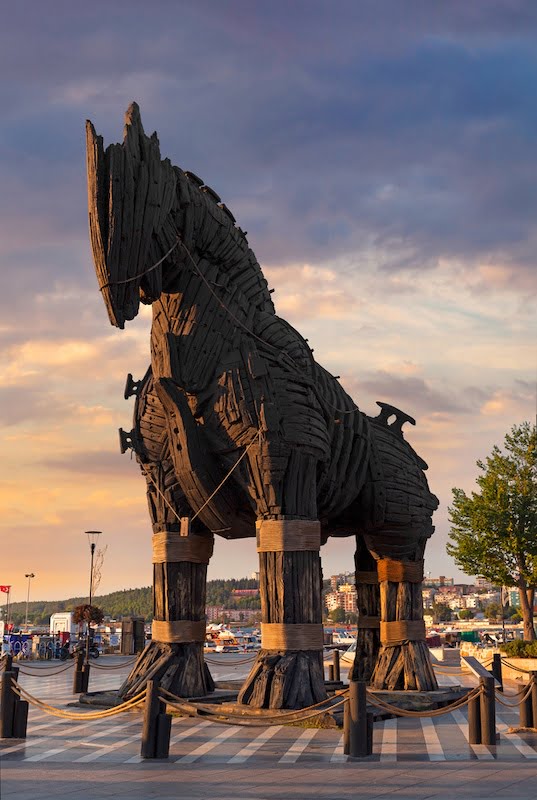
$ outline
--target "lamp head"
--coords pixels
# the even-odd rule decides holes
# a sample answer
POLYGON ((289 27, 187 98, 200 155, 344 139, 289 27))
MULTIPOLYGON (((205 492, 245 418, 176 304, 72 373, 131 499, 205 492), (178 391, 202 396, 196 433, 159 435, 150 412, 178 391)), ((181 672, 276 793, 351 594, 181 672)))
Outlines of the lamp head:
POLYGON ((90 549, 94 550, 99 536, 101 535, 101 531, 86 531, 85 534, 87 535, 89 544, 90 545, 90 549))

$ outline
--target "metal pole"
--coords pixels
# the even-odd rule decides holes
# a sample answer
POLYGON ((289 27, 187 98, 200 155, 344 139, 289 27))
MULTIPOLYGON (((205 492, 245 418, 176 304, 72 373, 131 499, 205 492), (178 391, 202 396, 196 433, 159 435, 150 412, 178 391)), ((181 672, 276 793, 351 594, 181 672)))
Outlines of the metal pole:
POLYGON ((89 664, 90 636, 90 619, 92 599, 92 589, 93 571, 93 567, 95 547, 95 543, 93 541, 90 545, 91 556, 90 575, 89 587, 88 614, 86 636, 86 664, 89 664))
POLYGON ((27 633, 28 625, 28 613, 29 603, 30 589, 30 585, 31 579, 35 577, 35 573, 29 573, 24 575, 28 579, 27 598, 26 602, 25 623, 25 630, 27 633))

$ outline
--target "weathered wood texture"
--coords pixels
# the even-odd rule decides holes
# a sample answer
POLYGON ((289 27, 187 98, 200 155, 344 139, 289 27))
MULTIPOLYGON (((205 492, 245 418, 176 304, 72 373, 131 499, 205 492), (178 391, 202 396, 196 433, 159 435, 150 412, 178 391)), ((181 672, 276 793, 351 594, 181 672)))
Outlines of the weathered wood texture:
MULTIPOLYGON (((161 686, 179 696, 186 697, 202 696, 214 690, 214 684, 203 658, 203 642, 194 642, 175 644, 152 641, 139 658, 120 690, 120 697, 125 699, 137 693, 149 679, 158 679, 161 686)), ((199 621, 205 619, 206 583, 207 565, 187 562, 154 564, 153 598, 155 619, 168 621, 175 620, 190 620, 199 621)))
MULTIPOLYGON (((154 531, 177 529, 179 515, 195 517, 195 530, 232 538, 255 537, 255 520, 287 517, 321 520, 325 538, 333 533, 362 536, 376 559, 383 547, 393 558, 413 559, 417 544, 432 534, 431 515, 438 502, 428 490, 423 463, 402 436, 401 426, 409 417, 385 405, 376 420, 367 419, 334 377, 316 363, 306 339, 276 314, 266 280, 244 234, 214 190, 195 175, 161 159, 157 135, 145 136, 138 108, 134 103, 127 113, 123 143, 105 147, 90 122, 86 125, 90 235, 99 285, 112 324, 121 327, 136 315, 140 301, 152 304, 151 367, 140 385, 130 379, 126 394, 136 393, 135 424, 131 435, 122 434, 122 448, 132 446, 148 483, 148 501, 154 531)), ((288 676, 315 673, 308 681, 309 693, 297 693, 293 702, 298 706, 316 693, 316 657, 286 651, 283 655, 267 655, 256 676, 247 683, 266 703, 288 703, 294 691, 272 689, 276 674, 288 676)), ((317 580, 313 569, 300 579, 300 591, 312 596, 317 580)), ((199 663, 192 678, 184 678, 189 687, 201 681, 199 663)), ((387 685, 398 670, 384 669, 387 685)), ((147 655, 149 661, 160 646, 155 643, 147 655)), ((143 669, 150 673, 155 664, 144 662, 143 669)), ((375 602, 363 596, 364 609, 375 602)))
MULTIPOLYGON (((259 552, 262 617, 264 623, 322 623, 321 591, 322 587, 322 577, 319 554, 315 551, 294 552, 259 552)), ((239 695, 239 702, 259 708, 300 708, 318 702, 326 697, 324 682, 322 650, 311 650, 297 652, 261 650, 256 661, 239 695)))
POLYGON ((361 537, 357 537, 357 542, 355 554, 356 584, 358 620, 356 655, 349 676, 349 680, 369 682, 374 670, 380 645, 379 628, 360 628, 360 619, 380 618, 380 596, 378 583, 363 582, 360 578, 360 573, 371 573, 376 576, 376 561, 366 548, 365 543, 361 537))

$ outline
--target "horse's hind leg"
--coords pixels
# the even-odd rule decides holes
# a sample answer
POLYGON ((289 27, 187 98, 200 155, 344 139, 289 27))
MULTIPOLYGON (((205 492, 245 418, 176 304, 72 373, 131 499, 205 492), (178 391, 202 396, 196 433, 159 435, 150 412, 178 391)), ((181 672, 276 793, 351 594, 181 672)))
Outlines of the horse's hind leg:
POLYGON ((434 529, 431 521, 432 513, 437 506, 438 500, 429 490, 423 470, 426 466, 416 455, 400 434, 377 422, 372 425, 372 452, 368 480, 363 492, 363 531, 367 546, 376 559, 380 589, 380 633, 381 645, 371 683, 372 687, 380 689, 400 689, 433 690, 438 688, 425 639, 422 593, 423 559, 426 541, 434 529))
MULTIPOLYGON (((283 468, 279 476, 276 471, 277 458, 271 452, 271 483, 267 484, 260 474, 255 475, 255 485, 265 487, 258 504, 257 541, 259 555, 260 589, 262 613, 262 649, 239 694, 239 702, 261 708, 303 708, 326 698, 323 667, 322 599, 322 576, 320 558, 320 524, 316 518, 315 484, 316 460, 295 450, 289 457, 282 460, 283 468)), ((254 471, 259 460, 254 456, 254 471)), ((263 463, 269 463, 266 453, 263 463)))
POLYGON ((369 682, 374 670, 380 645, 379 631, 380 625, 379 594, 379 586, 376 560, 369 552, 362 537, 357 535, 356 540, 355 563, 355 574, 358 616, 356 654, 349 676, 351 680, 369 682))

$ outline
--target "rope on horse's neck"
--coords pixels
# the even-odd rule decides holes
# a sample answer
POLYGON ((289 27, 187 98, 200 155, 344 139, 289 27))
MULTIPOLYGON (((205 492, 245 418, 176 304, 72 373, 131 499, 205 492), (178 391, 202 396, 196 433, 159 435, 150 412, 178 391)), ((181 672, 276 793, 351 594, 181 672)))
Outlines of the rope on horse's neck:
POLYGON ((220 305, 237 324, 253 338, 262 343, 265 347, 269 347, 279 353, 283 353, 292 363, 297 370, 298 366, 292 357, 286 351, 271 344, 257 335, 252 331, 238 318, 230 310, 222 301, 214 291, 209 282, 203 274, 188 248, 183 241, 179 238, 182 247, 187 255, 199 277, 200 277, 210 292, 220 305))
MULTIPOLYGON (((181 245, 199 277, 200 277, 212 295, 219 304, 234 321, 253 338, 260 342, 266 347, 283 354, 298 368, 298 366, 292 357, 286 351, 271 344, 257 335, 252 331, 239 319, 230 310, 214 291, 209 282, 203 274, 193 257, 189 249, 178 234, 176 240, 164 256, 148 269, 136 275, 121 281, 111 281, 104 284, 99 287, 100 291, 111 286, 122 285, 140 279, 153 271, 158 267, 169 257, 179 244, 181 245)), ((361 410, 356 406, 350 410, 346 410, 330 405, 331 410, 344 415, 353 414, 361 410)))

